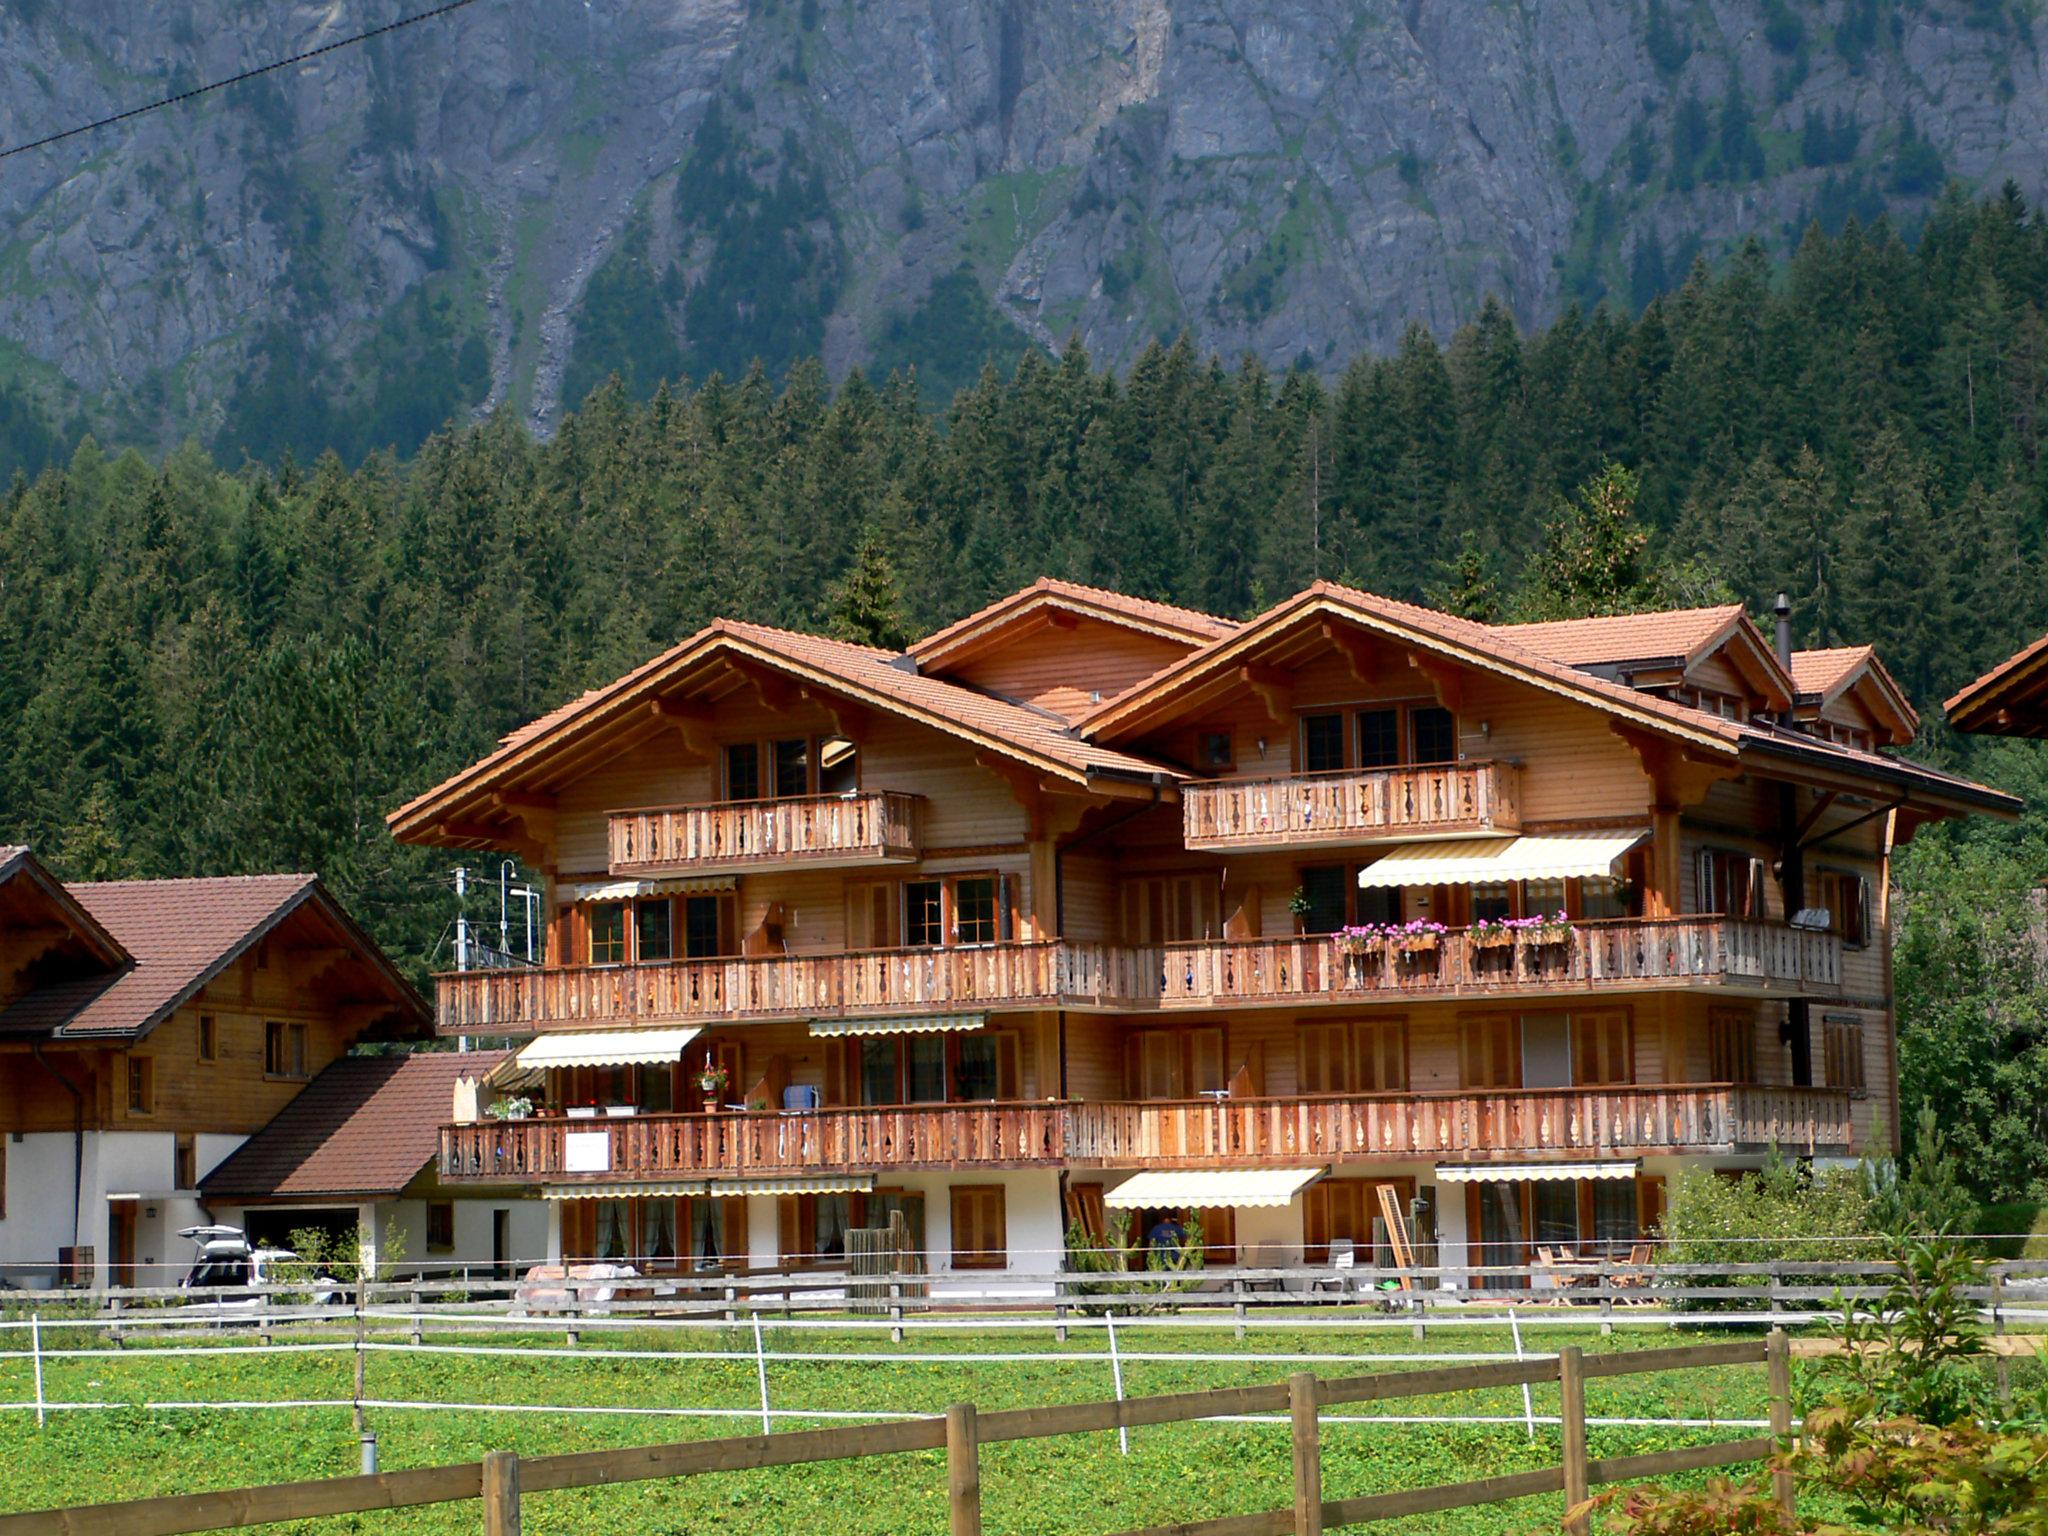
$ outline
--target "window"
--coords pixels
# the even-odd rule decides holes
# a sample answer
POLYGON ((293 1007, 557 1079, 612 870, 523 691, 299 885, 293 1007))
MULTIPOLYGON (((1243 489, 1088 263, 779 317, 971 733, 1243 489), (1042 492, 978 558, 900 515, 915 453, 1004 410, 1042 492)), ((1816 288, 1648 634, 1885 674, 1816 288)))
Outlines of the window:
POLYGON ((944 883, 935 879, 904 882, 904 943, 911 947, 931 947, 944 944, 944 883))
POLYGON ((993 875, 959 879, 954 886, 955 910, 956 914, 954 942, 964 945, 993 944, 998 938, 997 909, 997 883, 993 875))
POLYGON ((1760 918, 1764 912, 1763 866, 1760 860, 1746 853, 1719 848, 1702 848, 1697 855, 1698 911, 1745 918, 1760 918))
POLYGON ((1372 1093, 1405 1092, 1408 1085, 1406 1020, 1397 1017, 1365 1021, 1304 1023, 1298 1030, 1298 1091, 1302 1093, 1372 1093))
POLYGON ((1567 882, 1562 879, 1546 879, 1521 882, 1522 916, 1546 916, 1568 910, 1567 882))
POLYGON ((692 895, 682 898, 684 922, 684 955, 690 959, 707 958, 725 953, 726 946, 724 942, 726 899, 715 895, 692 895))
POLYGON ((1571 1018, 1571 1028, 1574 1056, 1574 1083, 1583 1086, 1625 1084, 1633 1082, 1630 1017, 1626 1010, 1576 1013, 1571 1018))
POLYGON ((1823 1055, 1826 1086, 1847 1089, 1859 1095, 1867 1091, 1866 1083, 1863 1020, 1858 1016, 1832 1013, 1823 1016, 1823 1055))
POLYGON ((1753 1014, 1743 1009, 1715 1008, 1710 1011, 1708 1021, 1709 1081, 1751 1085, 1757 1081, 1756 1071, 1755 1020, 1753 1014))
POLYGON ((805 796, 811 792, 810 778, 811 752, 808 738, 776 740, 771 744, 774 767, 774 794, 780 798, 805 796))
POLYGON ((955 1186, 951 1191, 951 1220, 952 1262, 955 1269, 1000 1269, 1006 1267, 1006 1227, 1004 1189, 1000 1186, 955 1186))
POLYGON ((1455 718, 1449 710, 1435 706, 1417 706, 1410 709, 1411 754, 1410 761, 1419 764, 1438 764, 1454 762, 1457 758, 1457 736, 1455 718))
POLYGON ((1336 771, 1344 768, 1344 718, 1341 712, 1306 716, 1302 717, 1302 771, 1310 773, 1336 771))
POLYGON ((131 1055, 127 1059, 127 1084, 126 1097, 128 1114, 146 1116, 154 1113, 153 1061, 151 1057, 131 1055))
POLYGON ((1395 766, 1400 762, 1400 711, 1396 708, 1361 710, 1357 715, 1358 761, 1359 768, 1377 768, 1395 766))
POLYGON ((1360 1023, 1356 1026, 1353 1089, 1362 1093, 1406 1092, 1409 1085, 1407 1031, 1405 1019, 1387 1019, 1360 1023))
POLYGON ((1200 768, 1213 771, 1228 770, 1234 766, 1234 745, 1232 733, 1227 730, 1205 730, 1198 733, 1197 744, 1197 764, 1200 768))
POLYGON ((1631 889, 1626 881, 1609 877, 1590 877, 1580 880, 1580 916, 1588 920, 1612 919, 1632 916, 1631 889))
POLYGON ((1350 1031, 1344 1023, 1301 1024, 1297 1038, 1297 1091, 1303 1094, 1339 1093, 1347 1091, 1350 1083, 1350 1031))
POLYGON ((175 1136, 172 1183, 173 1190, 195 1190, 198 1183, 196 1163, 196 1144, 194 1136, 188 1133, 181 1133, 175 1136))
POLYGON ((1580 1233, 1578 1189, 1575 1180, 1544 1179, 1531 1182, 1531 1227, 1534 1242, 1538 1245, 1576 1247, 1580 1233))
POLYGON ((1591 1181, 1592 1233, 1594 1242, 1607 1254, 1625 1253, 1639 1235, 1639 1194, 1634 1180, 1602 1179, 1591 1181))
POLYGON ((725 795, 728 800, 749 800, 761 798, 760 750, 755 742, 728 744, 724 750, 725 780, 725 795))
POLYGON ((1303 932, 1310 934, 1327 934, 1346 926, 1352 875, 1349 866, 1341 865, 1305 866, 1300 872, 1300 884, 1308 902, 1308 910, 1303 919, 1303 932))
POLYGON ((1131 1031, 1125 1039, 1127 1081, 1136 1097, 1153 1100, 1182 1099, 1226 1087, 1224 1057, 1224 1031, 1219 1025, 1191 1028, 1149 1028, 1131 1031))
POLYGON ((1349 879, 1346 886, 1354 901, 1354 920, 1359 924, 1391 924, 1403 921, 1403 889, 1399 887, 1358 888, 1355 879, 1349 879))
POLYGON ((832 736, 819 739, 818 748, 817 792, 822 795, 840 795, 854 793, 859 788, 858 749, 854 742, 844 737, 832 736))
POLYGON ((1020 1095, 1018 1035, 1008 1030, 984 1030, 972 1032, 864 1037, 853 1043, 858 1054, 851 1060, 859 1102, 865 1105, 1010 1100, 1020 1095))
POLYGON ((216 1062, 219 1058, 219 1036, 216 1016, 208 1014, 199 1016, 197 1035, 198 1043, 197 1052, 200 1062, 216 1062))
POLYGON ((266 1055, 266 1076, 297 1079, 306 1076, 306 1050, 307 1028, 306 1024, 271 1021, 265 1025, 266 1055))
POLYGON ((635 926, 635 959, 642 963, 664 961, 672 959, 672 909, 668 898, 638 901, 634 907, 635 926))
POLYGON ((585 911, 589 935, 589 965, 623 964, 627 958, 626 903, 619 901, 592 903, 585 911))
POLYGON ((812 1261, 820 1263, 843 1261, 846 1251, 846 1234, 852 1224, 848 1195, 843 1194, 822 1194, 799 1198, 807 1206, 806 1217, 799 1230, 809 1243, 807 1255, 812 1261))
POLYGON ((1514 894, 1512 886, 1506 882, 1474 883, 1470 888, 1470 912, 1472 922, 1496 922, 1513 916, 1514 894))
POLYGON ((1832 930, 1841 936, 1846 947, 1863 948, 1869 942, 1870 920, 1867 882, 1861 875, 1842 870, 1822 869, 1818 876, 1819 899, 1830 915, 1832 930))
POLYGON ((452 1201, 428 1202, 426 1209, 426 1248, 429 1253, 452 1253, 455 1246, 455 1207, 452 1201))

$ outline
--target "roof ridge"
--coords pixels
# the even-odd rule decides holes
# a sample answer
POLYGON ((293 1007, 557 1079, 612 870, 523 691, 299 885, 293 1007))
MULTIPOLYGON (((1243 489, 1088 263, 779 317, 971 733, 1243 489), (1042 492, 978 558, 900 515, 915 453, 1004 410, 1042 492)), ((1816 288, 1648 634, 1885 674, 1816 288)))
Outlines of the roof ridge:
POLYGON ((176 884, 189 885, 211 885, 265 881, 292 881, 302 884, 321 879, 317 872, 293 871, 201 876, 134 877, 99 881, 61 881, 67 890, 104 890, 119 887, 164 886, 176 884))

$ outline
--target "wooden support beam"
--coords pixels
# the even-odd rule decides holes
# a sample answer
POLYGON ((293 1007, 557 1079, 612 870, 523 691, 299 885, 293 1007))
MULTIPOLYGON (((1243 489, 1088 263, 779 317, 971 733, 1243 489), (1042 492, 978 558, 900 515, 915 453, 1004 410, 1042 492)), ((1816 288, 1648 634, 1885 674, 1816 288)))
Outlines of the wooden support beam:
POLYGON ((1238 668, 1238 680, 1257 696, 1275 727, 1284 731, 1292 728, 1294 679, 1292 674, 1276 667, 1260 664, 1248 664, 1238 668))
POLYGON ((1371 690, 1377 687, 1380 675, 1371 644, 1358 630, 1327 620, 1320 627, 1321 636, 1342 656, 1354 678, 1362 688, 1371 690))
POLYGON ((772 713, 787 713, 799 701, 797 685, 790 678, 769 669, 750 665, 728 658, 727 666, 731 673, 750 689, 763 709, 772 713))
POLYGON ((1429 682, 1440 705, 1456 714, 1462 712, 1463 694, 1463 677, 1459 669, 1453 664, 1423 652, 1410 650, 1408 660, 1411 667, 1429 682))
POLYGON ((535 791, 501 790, 492 795, 493 804, 502 809, 553 812, 557 805, 557 798, 554 794, 535 791))
POLYGON ((871 729, 872 713, 865 706, 810 685, 804 685, 798 689, 798 698, 826 713, 838 734, 848 739, 857 741, 871 729))
POLYGON ((1808 835, 1826 812, 1837 800, 1838 792, 1830 790, 1820 794, 1811 808, 1797 823, 1791 835, 1791 842, 1795 845, 1805 845, 1808 835))
POLYGON ((650 702, 649 711, 653 717, 673 727, 681 738, 685 749, 690 755, 707 760, 715 760, 716 745, 711 736, 709 727, 714 712, 707 706, 691 702, 657 699, 650 702))

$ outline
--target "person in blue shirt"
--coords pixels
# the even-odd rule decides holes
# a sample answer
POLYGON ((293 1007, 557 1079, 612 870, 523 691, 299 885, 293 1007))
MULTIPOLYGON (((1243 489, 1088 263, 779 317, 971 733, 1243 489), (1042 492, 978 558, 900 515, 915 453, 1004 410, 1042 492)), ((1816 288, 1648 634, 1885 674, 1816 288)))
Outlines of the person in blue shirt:
POLYGON ((1173 1212, 1167 1212, 1162 1214, 1149 1231, 1146 1240, 1149 1248, 1164 1253, 1176 1253, 1186 1244, 1187 1236, 1185 1227, 1173 1212))

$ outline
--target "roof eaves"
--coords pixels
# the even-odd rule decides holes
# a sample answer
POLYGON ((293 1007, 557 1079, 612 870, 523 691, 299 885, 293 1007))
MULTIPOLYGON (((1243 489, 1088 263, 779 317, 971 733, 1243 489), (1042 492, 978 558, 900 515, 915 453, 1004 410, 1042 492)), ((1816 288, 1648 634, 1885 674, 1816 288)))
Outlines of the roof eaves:
POLYGON ((2024 803, 2018 796, 1922 765, 1813 740, 1802 735, 1748 725, 1743 752, 1755 751, 1822 765, 1899 786, 1916 787, 1947 800, 1952 806, 2010 818, 2019 815, 2024 803))

